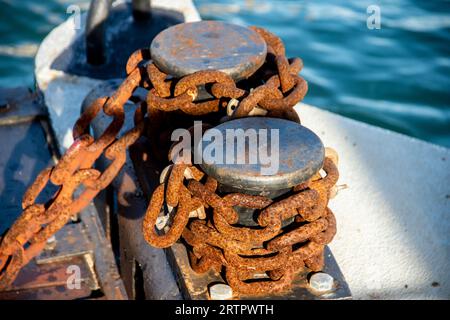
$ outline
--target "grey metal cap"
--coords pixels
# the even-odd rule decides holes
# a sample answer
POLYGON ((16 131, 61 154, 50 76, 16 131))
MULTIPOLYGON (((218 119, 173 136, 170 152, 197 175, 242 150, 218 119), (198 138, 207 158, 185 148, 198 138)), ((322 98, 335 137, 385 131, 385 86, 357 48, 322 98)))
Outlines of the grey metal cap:
POLYGON ((237 189, 251 191, 269 191, 289 188, 306 181, 319 171, 323 164, 324 158, 324 147, 319 137, 309 129, 295 122, 277 118, 259 117, 250 117, 228 121, 206 131, 196 148, 197 157, 202 159, 200 166, 207 174, 218 180, 221 184, 233 187, 237 189))
POLYGON ((252 74, 264 63, 267 51, 266 44, 262 37, 252 30, 244 27, 217 21, 200 21, 175 25, 159 33, 153 40, 150 47, 152 60, 161 70, 176 77, 181 77, 202 70, 219 70, 225 72, 235 80, 240 80, 248 77, 252 74))

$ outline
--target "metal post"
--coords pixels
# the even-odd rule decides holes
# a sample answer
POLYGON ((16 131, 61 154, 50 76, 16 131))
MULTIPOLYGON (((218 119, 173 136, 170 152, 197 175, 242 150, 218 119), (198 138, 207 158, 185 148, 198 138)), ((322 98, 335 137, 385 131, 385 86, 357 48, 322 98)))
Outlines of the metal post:
POLYGON ((85 33, 86 41, 86 56, 88 64, 97 65, 105 64, 106 58, 105 30, 106 26, 105 25, 109 15, 111 7, 111 0, 93 0, 90 5, 90 6, 87 18, 85 33))
POLYGON ((132 3, 132 13, 135 21, 141 21, 150 20, 151 18, 151 0, 133 0, 132 3))

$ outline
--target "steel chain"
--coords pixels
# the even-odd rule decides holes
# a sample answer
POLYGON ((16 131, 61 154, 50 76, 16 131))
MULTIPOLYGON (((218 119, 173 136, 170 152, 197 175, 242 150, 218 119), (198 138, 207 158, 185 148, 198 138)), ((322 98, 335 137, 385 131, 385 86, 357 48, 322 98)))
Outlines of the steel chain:
POLYGON ((333 213, 327 206, 332 190, 338 179, 337 161, 333 151, 328 148, 323 168, 324 176, 318 174, 307 182, 294 187, 285 199, 276 202, 266 197, 235 193, 227 194, 222 197, 216 192, 217 181, 201 172, 186 179, 184 173, 187 168, 197 168, 184 164, 173 164, 168 180, 158 186, 152 197, 143 222, 143 231, 145 240, 154 247, 165 248, 173 245, 181 236, 190 247, 189 254, 190 263, 194 271, 202 273, 212 268, 219 272, 225 266, 227 283, 238 293, 255 295, 281 292, 289 288, 294 276, 307 268, 313 271, 323 270, 324 262, 324 248, 333 238, 336 232, 336 221, 333 213), (234 210, 235 205, 259 210, 257 221, 259 228, 236 225, 238 221, 238 213, 234 210), (164 234, 159 234, 154 228, 164 202, 171 207, 174 214, 173 223, 164 234), (200 205, 207 209, 205 219, 190 219, 189 213, 198 209, 200 205), (267 275, 270 280, 248 282, 244 280, 255 279, 255 275, 267 275), (282 222, 293 217, 296 221, 287 228, 282 228, 282 222))
MULTIPOLYGON (((126 65, 127 77, 111 97, 103 97, 96 100, 84 111, 73 128, 74 142, 57 164, 42 171, 24 195, 22 206, 24 211, 3 237, 0 244, 0 290, 11 285, 21 268, 44 248, 47 240, 67 223, 70 218, 85 208, 101 190, 107 187, 120 171, 126 160, 126 149, 144 133, 145 124, 151 122, 146 134, 161 133, 160 119, 168 112, 178 111, 188 115, 199 116, 222 111, 231 99, 238 99, 238 105, 231 113, 231 119, 252 115, 255 109, 263 109, 268 116, 284 118, 301 122, 292 107, 304 97, 308 89, 306 81, 297 75, 304 65, 299 58, 287 59, 282 41, 275 35, 261 28, 251 27, 265 39, 268 49, 266 63, 249 80, 256 84, 252 90, 248 86, 241 88, 227 74, 215 70, 199 71, 179 79, 171 78, 152 63, 149 50, 145 49, 138 50, 131 55, 126 65), (138 87, 148 89, 147 100, 136 103, 134 128, 119 137, 124 121, 124 106, 138 87), (89 133, 90 124, 101 112, 111 118, 111 122, 103 134, 96 140, 89 133), (58 186, 57 192, 44 204, 35 203, 38 196, 49 183, 58 186), (101 172, 93 168, 96 160, 103 154, 111 161, 107 169, 101 172), (199 86, 208 86, 212 98, 206 101, 197 101, 199 86)), ((227 282, 238 292, 255 294, 281 291, 288 288, 295 274, 305 266, 315 271, 323 268, 323 248, 333 237, 336 231, 335 215, 327 208, 330 191, 338 177, 337 168, 331 158, 326 158, 324 165, 325 177, 317 176, 307 183, 295 187, 286 199, 274 203, 268 198, 235 193, 221 196, 216 193, 217 182, 189 163, 173 165, 167 182, 159 185, 152 195, 143 223, 144 238, 154 247, 169 247, 181 237, 190 245, 189 255, 192 268, 197 272, 205 272, 211 268, 220 271, 225 265, 227 282), (259 210, 259 229, 235 226, 239 218, 233 207, 238 205, 259 210), (164 204, 169 207, 172 215, 172 224, 163 234, 154 229, 164 204), (287 232, 282 228, 282 221, 295 216, 296 228, 287 232), (272 281, 245 282, 259 272, 267 274, 272 281)), ((153 150, 156 157, 162 158, 157 149, 153 150)))

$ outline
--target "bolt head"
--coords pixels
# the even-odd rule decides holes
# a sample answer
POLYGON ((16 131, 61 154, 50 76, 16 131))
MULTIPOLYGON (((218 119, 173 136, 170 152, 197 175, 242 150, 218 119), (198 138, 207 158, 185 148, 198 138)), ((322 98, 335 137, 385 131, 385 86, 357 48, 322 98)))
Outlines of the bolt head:
POLYGON ((333 277, 326 273, 320 272, 312 275, 309 281, 309 284, 312 289, 318 292, 324 292, 331 291, 333 288, 334 281, 333 277))
POLYGON ((45 247, 45 250, 49 250, 50 251, 54 249, 55 249, 57 242, 56 244, 56 239, 55 235, 52 235, 51 237, 47 239, 45 247))
POLYGON ((229 285, 223 284, 215 284, 210 287, 210 296, 212 300, 224 300, 231 299, 233 295, 233 291, 231 287, 229 285))

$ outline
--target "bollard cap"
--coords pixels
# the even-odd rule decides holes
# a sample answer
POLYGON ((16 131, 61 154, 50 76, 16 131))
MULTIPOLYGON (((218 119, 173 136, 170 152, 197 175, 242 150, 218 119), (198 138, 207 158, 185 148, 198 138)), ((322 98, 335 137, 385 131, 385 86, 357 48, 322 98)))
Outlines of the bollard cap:
POLYGON ((225 72, 237 81, 248 77, 252 74, 264 63, 267 51, 267 47, 263 38, 254 31, 244 27, 218 21, 200 21, 175 25, 159 33, 153 40, 150 47, 152 59, 159 69, 176 77, 181 77, 202 70, 217 70, 225 72))
POLYGON ((245 191, 270 191, 290 188, 306 181, 321 169, 324 159, 324 147, 319 137, 309 129, 295 122, 277 118, 259 117, 250 117, 228 121, 206 131, 196 147, 196 157, 201 160, 200 166, 208 175, 213 177, 221 184, 245 191))

